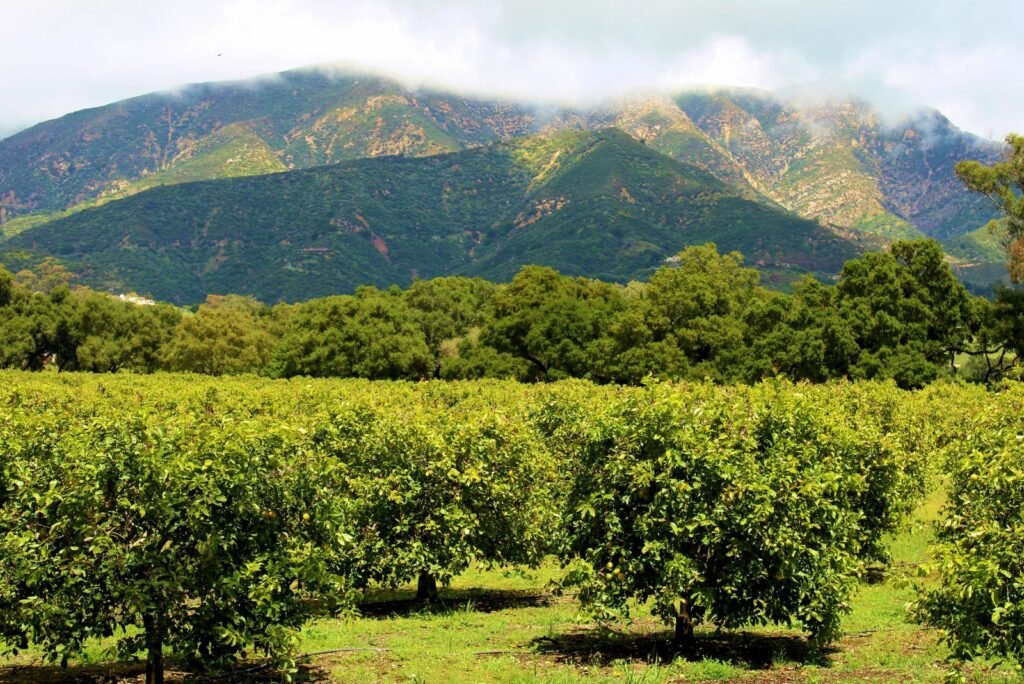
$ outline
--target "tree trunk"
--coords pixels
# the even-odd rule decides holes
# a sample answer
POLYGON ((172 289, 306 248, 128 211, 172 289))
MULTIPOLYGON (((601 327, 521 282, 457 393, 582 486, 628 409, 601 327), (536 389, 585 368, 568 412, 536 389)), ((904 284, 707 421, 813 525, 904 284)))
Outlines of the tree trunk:
POLYGON ((693 622, 689 612, 688 607, 684 605, 677 616, 675 624, 674 644, 680 651, 692 651, 696 645, 693 622))
POLYGON ((146 684, 164 684, 164 670, 162 654, 163 636, 163 621, 159 616, 147 615, 143 618, 147 651, 146 674, 146 684))
POLYGON ((431 601, 437 599, 438 593, 436 579, 427 572, 421 572, 418 579, 417 594, 417 600, 422 601, 431 601))

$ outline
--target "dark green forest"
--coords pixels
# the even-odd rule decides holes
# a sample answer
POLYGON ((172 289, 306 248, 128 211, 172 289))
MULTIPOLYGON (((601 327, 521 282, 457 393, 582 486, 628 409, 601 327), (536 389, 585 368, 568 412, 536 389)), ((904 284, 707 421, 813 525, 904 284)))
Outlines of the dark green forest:
POLYGON ((614 128, 593 133, 562 131, 429 158, 380 157, 290 172, 157 187, 134 196, 80 211, 2 241, 0 263, 15 271, 53 257, 80 276, 82 284, 108 291, 139 291, 178 305, 201 302, 209 292, 244 294, 266 302, 297 301, 354 290, 361 285, 408 286, 417 278, 457 275, 507 281, 525 264, 543 264, 565 273, 618 282, 649 278, 662 262, 684 247, 713 240, 725 250, 739 250, 775 283, 786 284, 807 273, 830 277, 860 251, 853 243, 812 221, 802 219, 756 194, 731 187, 699 169, 662 155, 614 128))
POLYGON ((915 388, 947 376, 988 383, 1018 373, 1017 358, 1024 346, 1024 298, 1018 290, 1001 289, 993 300, 972 296, 952 273, 937 241, 896 241, 887 252, 875 252, 847 261, 835 286, 823 284, 806 275, 788 294, 762 286, 759 271, 746 267, 740 253, 721 254, 713 243, 687 248, 645 282, 614 283, 563 275, 549 267, 525 266, 505 285, 463 276, 416 280, 407 289, 360 287, 352 294, 270 306, 241 295, 210 296, 195 308, 180 308, 164 303, 141 305, 82 287, 69 287, 70 274, 51 262, 15 275, 0 270, 0 366, 14 369, 107 372, 183 371, 216 375, 250 373, 273 377, 353 377, 373 379, 460 379, 494 377, 532 382, 577 377, 601 383, 641 384, 646 378, 753 382, 773 376, 820 383, 835 378, 894 380, 902 388, 915 388))

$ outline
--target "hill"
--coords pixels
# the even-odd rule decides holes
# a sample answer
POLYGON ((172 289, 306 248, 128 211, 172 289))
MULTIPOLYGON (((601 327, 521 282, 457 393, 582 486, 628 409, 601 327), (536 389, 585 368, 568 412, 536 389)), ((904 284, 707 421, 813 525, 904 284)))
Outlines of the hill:
POLYGON ((947 240, 968 233, 996 216, 987 202, 964 189, 951 168, 960 159, 994 160, 1001 146, 960 131, 938 112, 930 111, 891 125, 872 106, 856 100, 803 101, 759 91, 733 89, 638 96, 579 111, 463 97, 451 93, 410 89, 385 78, 321 69, 302 69, 250 81, 193 85, 172 93, 155 93, 44 122, 0 142, 0 224, 8 235, 54 217, 46 214, 130 194, 154 185, 306 168, 355 159, 397 155, 417 157, 462 150, 539 132, 563 129, 594 130, 615 126, 672 158, 704 170, 741 191, 757 193, 804 217, 846 229, 890 238, 928 235, 947 240), (34 216, 27 223, 17 217, 34 216))
MULTIPOLYGON (((424 156, 490 142, 528 132, 529 124, 521 107, 422 91, 412 92, 389 80, 365 75, 334 75, 317 69, 297 70, 250 81, 191 85, 170 93, 155 93, 71 114, 27 129, 0 142, 0 206, 5 220, 30 213, 59 210, 124 189, 125 184, 157 175, 188 163, 196 173, 190 180, 219 177, 236 156, 217 154, 236 137, 258 140, 270 153, 268 161, 283 168, 305 168, 349 159, 398 154, 424 156), (221 144, 209 144, 209 139, 219 135, 221 144)), ((268 171, 253 164, 249 174, 268 171)))
POLYGON ((615 129, 594 132, 558 131, 425 158, 394 156, 364 159, 292 172, 163 186, 45 223, 4 241, 6 263, 20 263, 26 254, 57 257, 92 286, 113 290, 134 290, 176 303, 196 302, 212 291, 251 294, 268 301, 301 299, 351 290, 361 284, 406 284, 416 277, 462 274, 505 280, 526 262, 553 266, 565 273, 622 281, 646 276, 686 245, 716 241, 722 251, 739 250, 773 282, 786 282, 801 273, 833 274, 858 251, 853 244, 821 226, 759 199, 753 190, 740 190, 693 166, 677 162, 615 129))
POLYGON ((848 100, 820 103, 795 103, 758 91, 719 91, 681 95, 676 101, 701 129, 731 154, 749 174, 755 186, 798 214, 850 229, 897 237, 932 236, 941 240, 971 231, 996 216, 987 200, 967 191, 956 177, 953 166, 962 159, 995 160, 1002 146, 960 131, 942 114, 931 109, 894 123, 887 123, 878 111, 864 101, 848 100))

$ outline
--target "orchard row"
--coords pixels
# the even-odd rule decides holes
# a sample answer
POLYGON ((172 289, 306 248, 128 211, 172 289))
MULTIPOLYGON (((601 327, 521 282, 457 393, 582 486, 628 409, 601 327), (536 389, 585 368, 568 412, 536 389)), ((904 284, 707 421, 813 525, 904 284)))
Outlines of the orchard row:
POLYGON ((317 615, 355 613, 363 589, 416 582, 424 600, 472 563, 530 566, 554 554, 565 567, 564 585, 577 592, 584 609, 600 621, 616 620, 648 601, 686 647, 700 623, 724 628, 769 623, 800 624, 818 644, 837 639, 848 599, 869 563, 885 562, 885 541, 921 499, 930 475, 947 466, 953 474, 952 505, 940 548, 942 586, 922 595, 918 614, 946 628, 962 655, 991 652, 1019 657, 1024 618, 1021 558, 1021 411, 1024 389, 991 396, 979 387, 937 385, 916 394, 874 382, 811 386, 772 381, 748 388, 664 383, 628 388, 575 381, 533 386, 497 381, 419 383, 110 376, 3 373, 0 380, 0 638, 13 650, 35 645, 56 661, 74 656, 90 638, 117 637, 124 658, 146 654, 151 681, 160 681, 164 647, 204 668, 216 667, 256 649, 287 669, 299 626, 317 615))

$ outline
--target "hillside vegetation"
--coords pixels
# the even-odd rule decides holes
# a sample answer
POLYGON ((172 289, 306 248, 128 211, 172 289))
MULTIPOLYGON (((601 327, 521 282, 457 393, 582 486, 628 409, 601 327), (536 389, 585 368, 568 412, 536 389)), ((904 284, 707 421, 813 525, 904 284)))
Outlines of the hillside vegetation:
POLYGON ((1001 146, 962 132, 938 112, 927 112, 892 124, 866 103, 854 100, 804 101, 752 90, 718 90, 630 97, 585 111, 459 97, 450 93, 409 89, 387 79, 329 69, 305 69, 244 82, 191 85, 173 93, 150 94, 42 123, 0 142, 0 224, 26 214, 56 211, 123 191, 137 181, 170 182, 265 172, 272 166, 294 170, 359 158, 393 155, 428 156, 558 128, 593 130, 614 126, 679 161, 693 165, 740 189, 754 189, 802 216, 854 230, 896 237, 913 237, 923 233, 942 239, 970 232, 994 216, 991 206, 964 190, 951 169, 959 159, 995 160, 1001 146), (239 163, 236 155, 225 157, 221 151, 243 144, 261 163, 239 163), (167 173, 185 164, 192 168, 185 174, 167 173))
POLYGON ((245 293, 266 301, 295 300, 354 290, 358 285, 407 285, 414 279, 459 273, 506 281, 525 263, 548 265, 565 273, 618 281, 645 278, 683 247, 713 240, 725 250, 744 252, 751 264, 789 281, 801 273, 833 274, 858 251, 853 244, 817 224, 802 219, 749 192, 741 192, 694 167, 674 161, 612 128, 596 132, 556 132, 428 158, 386 157, 286 173, 162 187, 43 224, 3 242, 7 264, 24 252, 57 258, 89 285, 110 291, 138 290, 175 303, 199 302, 209 293, 245 293))

